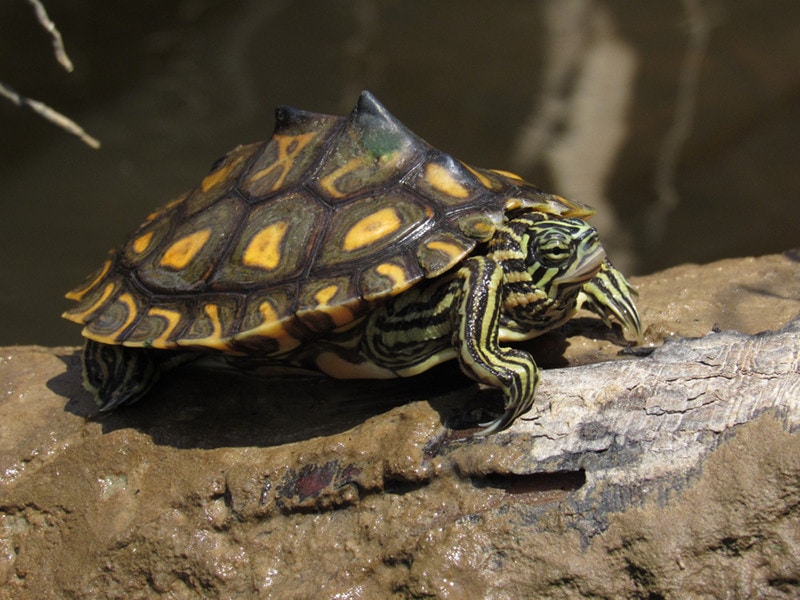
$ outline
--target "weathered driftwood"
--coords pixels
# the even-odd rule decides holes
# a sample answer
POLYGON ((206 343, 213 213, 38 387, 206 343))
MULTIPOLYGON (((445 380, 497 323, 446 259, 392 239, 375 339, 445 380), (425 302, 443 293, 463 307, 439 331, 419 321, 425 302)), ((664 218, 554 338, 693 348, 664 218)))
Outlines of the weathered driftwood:
POLYGON ((570 499, 574 513, 584 513, 587 535, 602 530, 602 513, 622 511, 655 494, 665 497, 697 473, 704 459, 742 425, 767 412, 782 422, 788 431, 795 431, 800 423, 800 316, 779 331, 749 336, 735 332, 712 333, 702 338, 677 340, 667 343, 645 358, 545 371, 535 409, 508 431, 485 441, 469 440, 461 451, 446 451, 462 474, 507 476, 511 484, 515 474, 585 472, 586 482, 570 499), (464 451, 475 444, 527 450, 490 463, 469 459, 464 451))

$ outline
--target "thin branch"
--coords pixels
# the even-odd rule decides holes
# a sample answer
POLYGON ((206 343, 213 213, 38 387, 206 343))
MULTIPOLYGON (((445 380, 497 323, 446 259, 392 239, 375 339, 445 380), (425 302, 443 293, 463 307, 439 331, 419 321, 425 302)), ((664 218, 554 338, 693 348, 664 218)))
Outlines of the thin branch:
POLYGON ((44 7, 39 0, 28 0, 34 9, 39 22, 42 26, 51 36, 55 55, 57 60, 68 72, 72 72, 74 68, 72 63, 66 52, 61 35, 56 26, 50 19, 44 7))
POLYGON ((80 139, 85 143, 94 149, 98 149, 101 143, 95 138, 88 134, 85 130, 72 120, 41 102, 21 95, 8 86, 0 82, 0 94, 8 99, 19 107, 24 108, 29 108, 42 117, 80 139))

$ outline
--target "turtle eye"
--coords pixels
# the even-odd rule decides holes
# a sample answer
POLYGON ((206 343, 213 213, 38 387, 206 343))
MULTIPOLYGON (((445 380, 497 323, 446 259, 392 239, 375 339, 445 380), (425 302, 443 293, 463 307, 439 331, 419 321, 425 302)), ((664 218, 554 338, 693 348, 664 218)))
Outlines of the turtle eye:
POLYGON ((546 267, 558 268, 563 266, 571 260, 573 253, 572 246, 568 237, 559 231, 555 231, 550 235, 539 236, 534 242, 532 256, 529 256, 529 261, 534 260, 546 267))

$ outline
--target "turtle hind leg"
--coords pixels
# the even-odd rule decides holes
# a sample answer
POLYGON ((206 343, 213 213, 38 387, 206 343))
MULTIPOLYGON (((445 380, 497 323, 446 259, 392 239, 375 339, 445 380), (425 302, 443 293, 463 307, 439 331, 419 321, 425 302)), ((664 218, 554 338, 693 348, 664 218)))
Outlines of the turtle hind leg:
POLYGON ((94 395, 101 412, 110 411, 122 405, 140 400, 159 378, 160 370, 150 351, 146 349, 104 344, 91 340, 86 340, 82 354, 84 387, 94 395))

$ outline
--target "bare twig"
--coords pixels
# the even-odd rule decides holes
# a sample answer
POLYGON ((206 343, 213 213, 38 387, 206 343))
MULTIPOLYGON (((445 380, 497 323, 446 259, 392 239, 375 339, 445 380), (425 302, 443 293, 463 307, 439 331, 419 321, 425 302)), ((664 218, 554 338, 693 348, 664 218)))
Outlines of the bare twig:
MULTIPOLYGON (((100 141, 90 135, 80 126, 75 122, 42 102, 23 96, 4 83, 0 82, 0 95, 6 98, 19 107, 31 109, 40 116, 75 136, 94 149, 99 149, 100 141)), ((62 37, 56 26, 49 17, 46 10, 40 0, 28 0, 34 9, 38 21, 51 37, 56 60, 67 72, 71 72, 75 69, 65 50, 62 37)))
POLYGON ((42 27, 51 35, 55 55, 57 60, 68 72, 72 72, 74 67, 64 48, 62 37, 56 26, 50 19, 44 7, 39 0, 27 0, 34 8, 38 20, 42 27))
POLYGON ((0 82, 0 94, 8 99, 19 107, 27 107, 42 117, 60 127, 69 133, 76 136, 89 146, 95 149, 100 148, 100 142, 95 138, 88 134, 85 130, 72 120, 39 101, 22 96, 8 86, 0 82))

